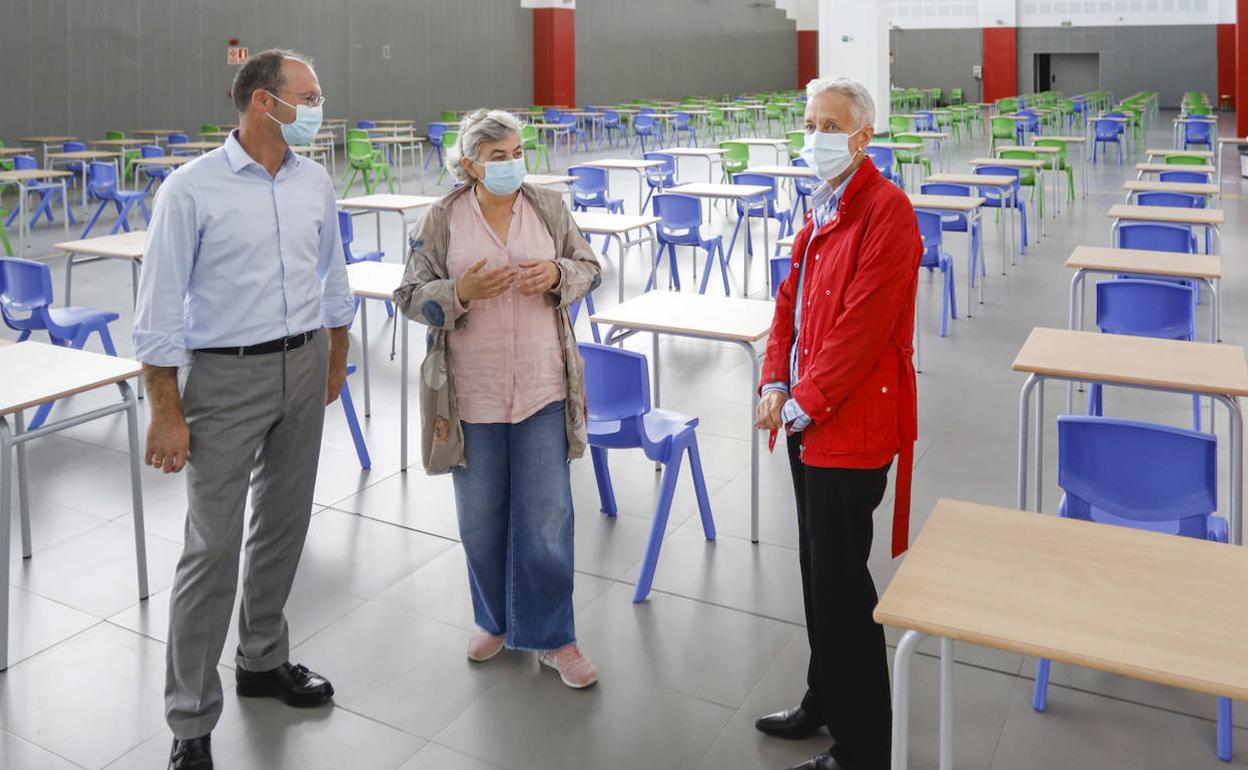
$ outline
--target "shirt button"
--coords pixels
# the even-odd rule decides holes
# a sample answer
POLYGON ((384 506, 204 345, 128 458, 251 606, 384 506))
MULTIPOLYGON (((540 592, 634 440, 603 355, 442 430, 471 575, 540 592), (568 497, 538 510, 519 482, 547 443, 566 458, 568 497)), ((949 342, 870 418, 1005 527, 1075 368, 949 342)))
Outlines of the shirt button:
POLYGON ((816 255, 815 260, 818 261, 820 259, 820 255, 816 255))
POLYGON ((829 412, 831 411, 830 407, 825 407, 825 412, 829 412))
POLYGON ((826 296, 830 296, 830 290, 825 290, 825 294, 826 296))
POLYGON ((888 388, 885 386, 886 387, 882 387, 882 393, 886 393, 888 392, 888 388))

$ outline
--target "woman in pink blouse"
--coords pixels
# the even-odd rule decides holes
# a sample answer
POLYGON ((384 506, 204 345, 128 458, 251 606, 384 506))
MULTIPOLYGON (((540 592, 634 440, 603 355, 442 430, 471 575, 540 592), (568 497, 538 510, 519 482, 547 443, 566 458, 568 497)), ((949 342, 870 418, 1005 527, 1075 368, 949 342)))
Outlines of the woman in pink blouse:
POLYGON ((463 119, 456 144, 447 148, 447 166, 463 184, 432 206, 412 247, 404 280, 394 297, 405 314, 432 327, 429 353, 421 369, 424 466, 431 473, 452 472, 461 538, 466 553, 475 618, 482 631, 469 640, 468 658, 479 663, 494 657, 504 646, 538 651, 541 663, 557 670, 568 687, 584 688, 597 682, 596 666, 576 646, 573 613, 573 513, 568 462, 584 453, 585 439, 583 376, 567 308, 600 282, 600 267, 558 193, 523 183, 525 164, 518 121, 507 112, 479 110, 463 119))

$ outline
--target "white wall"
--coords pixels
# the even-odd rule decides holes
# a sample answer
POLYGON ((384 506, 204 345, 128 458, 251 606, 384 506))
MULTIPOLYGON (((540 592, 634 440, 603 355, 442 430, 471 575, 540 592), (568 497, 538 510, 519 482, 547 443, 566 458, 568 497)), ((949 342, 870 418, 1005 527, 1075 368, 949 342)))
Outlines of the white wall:
POLYGON ((902 29, 965 28, 995 25, 994 20, 1005 18, 1007 27, 1012 19, 1019 27, 1098 26, 1160 26, 1235 23, 1235 0, 888 0, 890 25, 902 29))

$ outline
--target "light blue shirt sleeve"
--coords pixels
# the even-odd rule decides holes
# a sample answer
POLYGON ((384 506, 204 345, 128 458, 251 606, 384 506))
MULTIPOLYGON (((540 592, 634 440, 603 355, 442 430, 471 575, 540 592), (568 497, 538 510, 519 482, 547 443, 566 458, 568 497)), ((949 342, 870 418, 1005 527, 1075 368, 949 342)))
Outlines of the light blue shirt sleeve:
POLYGON ((791 427, 796 433, 805 430, 812 422, 807 414, 802 408, 795 398, 790 398, 784 405, 781 411, 781 417, 783 422, 791 427))
POLYGON ((144 255, 137 293, 132 337, 135 356, 142 362, 156 366, 173 367, 182 365, 187 359, 184 306, 191 274, 199 247, 198 226, 195 197, 191 184, 183 177, 172 175, 160 186, 155 199, 153 215, 146 236, 144 255))
POLYGON ((773 391, 781 391, 785 393, 789 393, 789 388, 787 384, 778 380, 763 385, 760 393, 764 395, 767 393, 773 391))
POLYGON ((327 328, 346 327, 353 320, 356 310, 354 299, 349 286, 338 218, 335 192, 327 176, 325 187, 326 226, 322 227, 317 272, 323 283, 322 306, 324 323, 327 328))

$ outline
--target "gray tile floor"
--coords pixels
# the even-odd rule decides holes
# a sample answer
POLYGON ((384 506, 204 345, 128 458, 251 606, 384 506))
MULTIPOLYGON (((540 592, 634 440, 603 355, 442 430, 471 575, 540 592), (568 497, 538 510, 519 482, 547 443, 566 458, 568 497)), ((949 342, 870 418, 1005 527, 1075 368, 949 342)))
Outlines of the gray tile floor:
MULTIPOLYGON (((511 652, 482 667, 468 664, 463 654, 472 619, 449 479, 398 470, 398 365, 387 357, 391 328, 374 309, 372 335, 373 413, 363 422, 374 464, 360 471, 339 406, 329 410, 311 533, 288 609, 295 657, 331 677, 338 691, 335 706, 307 712, 228 696, 214 743, 219 768, 402 768, 406 770, 608 768, 784 768, 827 747, 826 736, 792 744, 763 737, 751 728, 756 715, 794 704, 802 692, 806 659, 789 474, 781 454, 762 457, 762 543, 748 543, 748 366, 736 348, 664 339, 664 406, 700 416, 699 438, 720 538, 712 543, 702 538, 689 482, 680 483, 650 600, 635 606, 630 600, 647 537, 659 477, 639 453, 615 452, 611 460, 621 510, 614 520, 600 514, 589 460, 572 466, 577 518, 575 597, 580 641, 601 666, 602 684, 584 693, 567 690, 529 655, 511 652)), ((123 421, 118 417, 70 430, 30 446, 35 555, 11 567, 13 666, 0 676, 0 768, 162 768, 170 740, 161 714, 168 593, 182 538, 184 480, 144 471, 152 597, 142 604, 136 599, 123 421)), ((1061 265, 1075 244, 1109 244, 1106 214, 1130 168, 1108 163, 1090 170, 1091 192, 1047 222, 1048 233, 1002 278, 996 231, 988 227, 986 300, 938 339, 939 281, 922 276, 924 353, 914 503, 916 529, 936 499, 947 495, 1008 506, 1014 502, 1017 394, 1021 381, 1008 367, 1030 327, 1064 325, 1069 272, 1061 265)), ((955 699, 959 768, 1214 768, 1214 698, 1056 665, 1048 714, 1036 714, 1028 705, 1035 661, 989 649, 959 646, 955 699)), ((124 264, 106 262, 77 269, 76 302, 121 313, 113 332, 123 354, 130 352, 130 279, 124 264)), ((936 665, 930 645, 916 664, 911 767, 936 767, 936 665)), ((1111 391, 1106 400, 1111 413, 1184 424, 1190 413, 1186 398, 1111 391)), ((1223 254, 1237 255, 1244 247, 1242 183, 1229 162, 1223 254)), ((1238 343, 1248 290, 1231 258, 1224 286, 1224 339, 1238 343)), ((882 589, 898 566, 887 556, 891 492, 879 515, 872 567, 882 589)), ((29 254, 49 255, 64 233, 44 225, 35 231, 29 254)), ((986 151, 979 138, 948 149, 953 170, 986 151)), ((965 311, 963 236, 950 235, 960 305, 965 311)), ((636 207, 636 176, 612 175, 613 195, 636 207)), ((629 296, 641 290, 643 258, 632 251, 625 281, 629 296)), ((1169 146, 1169 115, 1164 113, 1142 146, 1169 146)), ((114 395, 86 394, 56 409, 83 410, 114 395)), ((384 224, 386 258, 400 259, 397 228, 384 224)), ((705 179, 702 160, 682 160, 683 179, 705 179)), ((1235 766, 1248 766, 1248 732, 1240 729, 1235 766)), ((614 288, 619 255, 605 258, 605 286, 614 288)), ((373 230, 365 217, 356 225, 360 248, 368 247, 373 230)), ((719 210, 709 230, 730 235, 732 222, 719 210)), ((54 284, 61 293, 64 260, 53 257, 54 284)), ((625 150, 596 149, 573 158, 619 156, 625 150)), ((224 680, 233 683, 229 651, 220 661, 224 680)), ((597 292, 600 308, 614 303, 614 290, 597 292)), ((734 285, 743 276, 740 251, 733 259, 734 285)), ((763 281, 762 259, 755 262, 753 287, 763 281)), ((1236 723, 1248 728, 1248 710, 1239 709, 1236 723)), ((1050 488, 1045 508, 1055 509, 1058 495, 1050 488)))

